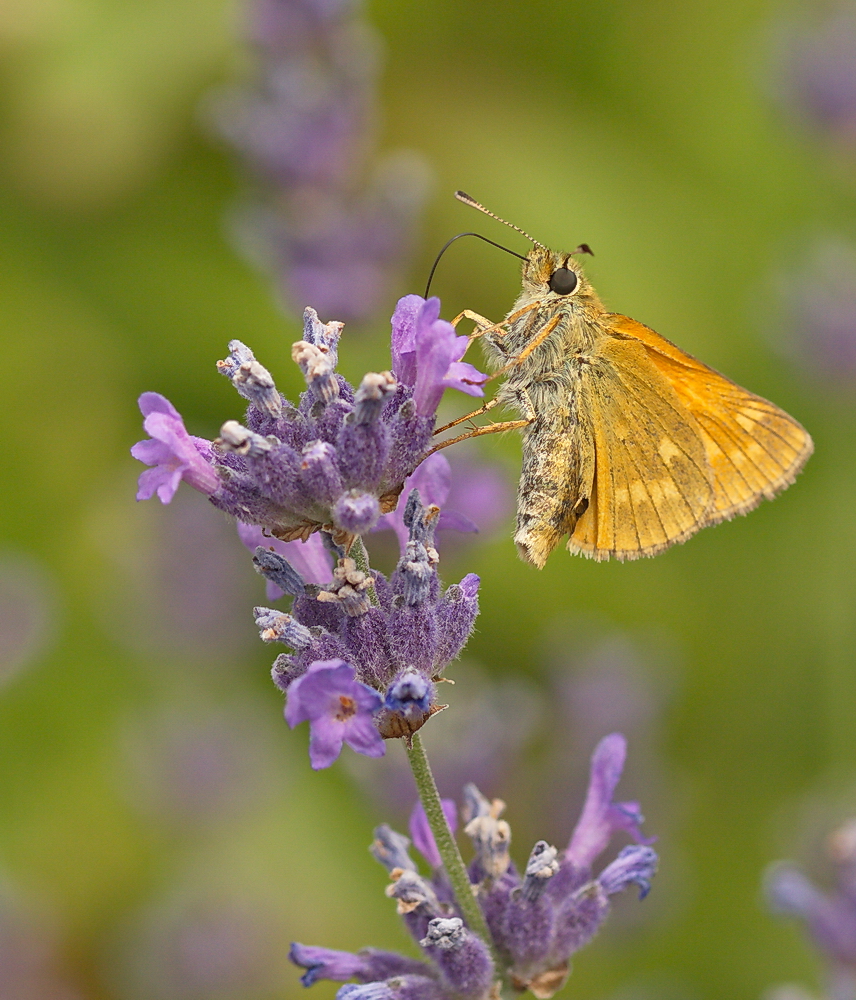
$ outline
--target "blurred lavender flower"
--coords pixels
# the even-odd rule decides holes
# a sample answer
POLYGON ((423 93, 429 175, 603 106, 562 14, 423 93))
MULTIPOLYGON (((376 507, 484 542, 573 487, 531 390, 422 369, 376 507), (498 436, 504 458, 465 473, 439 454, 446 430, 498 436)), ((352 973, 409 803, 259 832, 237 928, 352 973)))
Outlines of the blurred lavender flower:
POLYGON ((188 436, 174 407, 155 393, 142 394, 140 405, 146 415, 146 429, 157 438, 134 445, 132 455, 156 467, 141 474, 139 498, 151 497, 156 490, 163 503, 169 503, 181 478, 239 521, 257 527, 283 541, 303 540, 322 528, 339 544, 346 545, 375 526, 380 516, 394 509, 405 481, 428 451, 440 397, 450 385, 472 395, 484 395, 477 382, 484 376, 459 362, 460 346, 451 324, 438 320, 439 301, 408 296, 407 309, 397 309, 392 324, 393 357, 400 371, 367 374, 356 391, 335 371, 342 322, 321 323, 313 309, 305 310, 304 339, 293 345, 292 356, 304 374, 308 388, 296 408, 279 394, 270 374, 240 341, 231 341, 229 357, 217 366, 249 404, 245 426, 228 420, 214 443, 188 436), (419 338, 416 352, 401 351, 414 330, 419 338))
POLYGON ((765 888, 768 901, 774 912, 797 917, 803 921, 810 936, 827 961, 827 992, 829 1000, 856 1000, 856 818, 845 821, 827 840, 827 854, 835 869, 835 887, 827 892, 818 889, 800 870, 790 863, 778 863, 768 871, 765 878, 765 888))
MULTIPOLYGON (((156 819, 185 827, 209 827, 241 813, 258 802, 271 786, 265 778, 274 774, 267 727, 268 715, 253 704, 231 704, 206 713, 196 708, 190 711, 173 706, 161 715, 133 720, 122 736, 127 764, 124 775, 128 798, 156 819)), ((282 782, 283 761, 277 754, 278 782, 282 782)))
POLYGON ((253 559, 259 572, 295 598, 291 615, 267 608, 254 609, 262 640, 283 642, 295 651, 278 657, 271 672, 276 685, 288 693, 286 719, 292 727, 302 721, 311 721, 310 757, 314 768, 326 767, 335 760, 344 741, 363 754, 378 756, 385 752, 381 739, 413 735, 441 707, 436 702, 436 685, 448 664, 458 656, 472 629, 478 610, 478 577, 472 574, 442 592, 436 568, 439 557, 432 542, 439 508, 423 506, 416 490, 408 497, 404 517, 410 537, 396 569, 388 580, 381 574, 359 571, 351 558, 340 558, 332 584, 325 588, 310 587, 283 557, 261 546, 253 559), (367 726, 374 726, 374 739, 367 726))
POLYGON ((248 86, 223 93, 212 102, 211 113, 216 130, 236 149, 257 189, 254 201, 238 213, 234 229, 249 256, 272 275, 282 298, 294 309, 313 301, 322 313, 340 315, 346 322, 370 319, 408 258, 415 228, 428 187, 428 169, 416 154, 399 153, 375 160, 376 86, 379 64, 379 39, 360 16, 361 4, 354 1, 322 3, 317 0, 249 0, 246 32, 256 56, 255 78, 248 86))
POLYGON ((56 616, 53 591, 46 571, 34 558, 8 552, 0 555, 0 686, 8 682, 23 669, 32 663, 43 653, 55 634, 56 616))
POLYGON ((389 870, 392 880, 386 894, 398 901, 398 911, 423 954, 423 961, 369 949, 353 954, 294 944, 289 957, 306 971, 302 980, 307 987, 321 977, 338 981, 356 979, 358 984, 340 987, 336 1000, 454 1000, 488 1000, 497 977, 507 978, 516 990, 529 989, 538 1000, 547 1000, 566 982, 570 957, 592 939, 609 913, 611 896, 634 884, 646 895, 658 860, 638 828, 642 820, 635 803, 615 803, 612 799, 624 762, 626 746, 622 736, 614 733, 601 741, 593 754, 590 783, 583 812, 564 852, 541 840, 533 847, 522 876, 509 857, 510 827, 501 817, 504 805, 500 800, 488 801, 473 784, 465 788, 464 828, 476 852, 468 874, 491 934, 493 949, 503 966, 497 970, 486 944, 466 926, 450 901, 444 871, 437 866, 436 846, 417 816, 412 828, 415 840, 434 871, 429 879, 422 877, 407 851, 409 840, 384 825, 376 830, 372 853, 389 870), (637 845, 625 847, 596 877, 592 867, 617 831, 627 833, 637 845))
POLYGON ((783 321, 771 339, 777 348, 787 354, 800 372, 809 372, 825 389, 835 386, 849 391, 856 380, 856 247, 839 238, 815 242, 807 253, 803 253, 799 266, 785 273, 778 282, 778 294, 783 307, 783 321))
POLYGON ((226 518, 207 504, 200 504, 190 491, 179 491, 171 502, 170 518, 163 518, 145 504, 128 511, 126 502, 99 501, 90 514, 90 533, 94 544, 100 547, 112 570, 109 574, 92 575, 93 598, 110 634, 123 648, 129 648, 152 666, 166 664, 171 671, 178 660, 184 668, 195 667, 209 671, 242 663, 258 641, 240 605, 254 602, 254 577, 247 567, 245 554, 226 518))
POLYGON ((779 32, 776 77, 780 101, 794 118, 839 146, 853 148, 856 143, 856 6, 846 2, 835 6, 813 23, 793 21, 783 26, 779 32))
POLYGON ((0 997, 18 1000, 82 1000, 82 994, 75 989, 61 967, 56 944, 43 916, 28 912, 25 907, 4 892, 0 897, 0 997))
POLYGON ((122 1000, 230 1000, 234 998, 273 995, 281 988, 282 972, 280 932, 275 915, 266 912, 254 901, 196 895, 184 892, 163 904, 153 906, 139 914, 121 933, 113 963, 114 992, 122 1000))

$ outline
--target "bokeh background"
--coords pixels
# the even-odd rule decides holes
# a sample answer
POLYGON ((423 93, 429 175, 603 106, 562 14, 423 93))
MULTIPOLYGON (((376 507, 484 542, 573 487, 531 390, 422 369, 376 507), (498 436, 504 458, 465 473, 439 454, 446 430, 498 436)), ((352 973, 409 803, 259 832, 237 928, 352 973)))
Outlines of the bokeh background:
MULTIPOLYGON (((472 228, 525 253, 526 241, 451 199, 461 187, 550 246, 593 245, 587 268, 602 298, 790 411, 814 433, 817 454, 786 495, 648 562, 600 565, 557 552, 540 574, 517 560, 510 538, 512 512, 497 500, 478 539, 445 539, 441 571, 450 582, 473 570, 482 577, 482 614, 449 698, 454 707, 424 732, 448 795, 469 777, 506 799, 519 861, 538 835, 564 842, 580 804, 588 757, 599 736, 621 727, 631 740, 623 797, 640 799, 661 853, 661 872, 645 904, 626 899, 596 942, 579 955, 565 995, 600 1000, 755 998, 785 980, 817 990, 823 968, 797 928, 769 916, 760 892, 762 871, 780 856, 820 870, 822 835, 856 808, 856 675, 853 650, 856 546, 856 8, 749 0, 483 4, 474 0, 266 3, 254 0, 7 0, 0 8, 0 318, 4 357, 0 572, 0 988, 2 1000, 264 1000, 302 993, 285 955, 291 939, 339 948, 409 948, 366 848, 376 822, 403 823, 414 797, 395 745, 381 766, 346 753, 328 772, 309 773, 305 731, 288 732, 249 613, 264 592, 229 524, 186 486, 171 507, 133 501, 139 467, 127 450, 141 435, 136 395, 154 389, 173 400, 193 433, 210 437, 242 408, 213 365, 235 336, 251 346, 285 391, 300 391, 290 352, 306 302, 348 323, 340 357, 349 378, 388 366, 388 319, 398 295, 421 290, 435 253, 450 235, 472 228), (313 9, 324 25, 308 33, 300 9, 313 9), (251 89, 265 82, 273 98, 259 104, 251 89)), ((449 318, 466 306, 498 320, 518 293, 516 261, 474 240, 454 244, 433 285, 449 318)), ((514 483, 520 441, 488 438, 463 463, 491 468, 495 483, 514 483)), ((376 537, 381 569, 394 559, 391 537, 376 537)))

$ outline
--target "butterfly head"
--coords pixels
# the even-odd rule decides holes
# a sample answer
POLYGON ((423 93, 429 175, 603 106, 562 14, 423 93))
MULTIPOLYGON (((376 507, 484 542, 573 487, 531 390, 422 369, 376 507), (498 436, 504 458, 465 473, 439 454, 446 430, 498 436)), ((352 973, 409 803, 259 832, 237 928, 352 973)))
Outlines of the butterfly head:
POLYGON ((574 259, 574 253, 591 252, 585 244, 572 253, 558 252, 536 243, 527 255, 522 268, 523 293, 526 298, 547 303, 570 303, 588 304, 596 301, 596 294, 587 279, 579 262, 574 259))

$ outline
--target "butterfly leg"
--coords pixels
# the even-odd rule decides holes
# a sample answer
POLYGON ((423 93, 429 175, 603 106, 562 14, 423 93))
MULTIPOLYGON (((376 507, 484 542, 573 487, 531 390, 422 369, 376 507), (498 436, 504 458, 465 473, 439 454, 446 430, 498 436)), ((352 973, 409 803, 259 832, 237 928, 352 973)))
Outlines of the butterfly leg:
POLYGON ((484 414, 496 406, 499 401, 494 397, 478 409, 458 418, 435 430, 432 434, 436 435, 442 433, 462 423, 484 414))
POLYGON ((522 363, 528 357, 550 336, 562 320, 562 316, 557 313, 544 327, 526 346, 523 350, 500 369, 491 375, 480 384, 485 384, 505 374, 522 363))
MULTIPOLYGON (((444 448, 461 441, 480 436, 514 430, 529 426, 536 418, 536 414, 528 395, 523 389, 514 394, 514 400, 525 415, 523 419, 491 423, 471 430, 434 446, 428 453, 429 455, 444 448)), ((481 410, 469 415, 470 417, 493 408, 501 400, 494 398, 486 403, 481 410)), ((463 417, 441 429, 446 429, 464 421, 469 417, 463 417)), ((508 402, 507 398, 501 402, 508 402)))

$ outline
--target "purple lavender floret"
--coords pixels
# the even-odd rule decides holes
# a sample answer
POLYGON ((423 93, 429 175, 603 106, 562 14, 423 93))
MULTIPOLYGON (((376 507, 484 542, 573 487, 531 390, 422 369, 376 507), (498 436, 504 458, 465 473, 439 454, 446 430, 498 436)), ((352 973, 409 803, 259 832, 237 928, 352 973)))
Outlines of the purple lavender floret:
POLYGON ((310 721, 310 759, 313 769, 327 768, 337 758, 345 742, 357 752, 374 758, 385 754, 385 743, 372 722, 380 703, 380 698, 377 692, 354 679, 354 669, 341 660, 334 659, 312 663, 306 673, 292 684, 285 710, 285 719, 291 727, 305 721, 310 721))
POLYGON ((817 947, 826 960, 827 990, 830 1000, 849 1000, 856 995, 856 819, 849 819, 831 834, 826 845, 828 858, 835 866, 835 884, 827 891, 818 888, 792 863, 777 863, 767 873, 765 880, 766 896, 773 911, 800 919, 817 947))
MULTIPOLYGON (((467 928, 448 895, 446 878, 422 816, 415 812, 412 828, 416 844, 433 866, 431 878, 422 877, 408 853, 409 839, 385 826, 376 829, 372 853, 391 873, 386 895, 397 900, 399 913, 427 960, 421 996, 447 1000, 488 1000, 499 977, 519 991, 528 990, 539 1000, 547 1000, 566 982, 571 956, 593 938, 609 914, 611 896, 632 885, 640 887, 640 898, 647 893, 658 859, 639 829, 639 809, 611 801, 623 767, 626 745, 620 733, 603 738, 593 754, 589 788, 583 812, 564 852, 541 840, 534 846, 521 875, 510 858, 511 829, 501 817, 505 803, 487 800, 472 784, 464 790, 466 829, 476 851, 468 872, 491 934, 490 946, 467 928), (592 866, 617 831, 628 834, 638 843, 627 846, 597 875, 592 866), (501 961, 502 969, 495 969, 490 949, 501 961)), ((367 1000, 400 996, 400 979, 393 973, 368 982, 360 956, 316 949, 321 958, 311 961, 314 951, 308 949, 291 957, 315 978, 343 979, 350 968, 361 987, 343 986, 336 1000, 367 1000)))
POLYGON ((182 479, 199 491, 209 495, 215 493, 219 486, 219 477, 214 469, 211 442, 188 434, 180 414, 166 398, 155 392, 146 392, 139 397, 139 405, 144 417, 144 428, 151 438, 138 443, 130 449, 133 457, 152 467, 140 475, 137 500, 149 499, 156 493, 163 504, 170 503, 182 479))
MULTIPOLYGON (((458 362, 460 343, 451 326, 435 316, 438 302, 424 303, 413 315, 429 317, 419 327, 419 350, 401 353, 400 347, 410 334, 401 331, 411 315, 393 320, 394 359, 406 372, 405 380, 393 372, 368 373, 355 390, 335 369, 342 322, 322 323, 313 309, 305 310, 303 339, 292 346, 292 356, 308 384, 296 407, 280 395, 270 373, 239 340, 230 342, 230 355, 217 366, 249 404, 243 423, 230 419, 222 425, 219 438, 212 442, 189 436, 177 411, 160 395, 145 392, 140 401, 152 439, 133 446, 134 457, 156 467, 141 474, 139 498, 148 498, 156 491, 164 503, 169 502, 182 478, 244 526, 283 542, 304 541, 321 529, 346 547, 395 509, 406 478, 414 472, 430 447, 438 401, 446 387, 456 386, 469 393, 482 391, 461 381, 461 371, 472 367, 458 362)), ((313 576, 322 569, 313 558, 313 576)))
POLYGON ((375 716, 376 729, 384 739, 411 735, 444 706, 437 705, 436 688, 448 664, 458 656, 472 630, 478 610, 478 577, 472 574, 443 591, 437 572, 438 556, 433 540, 439 509, 422 505, 417 491, 412 491, 406 503, 404 518, 409 527, 409 539, 399 563, 389 579, 378 573, 359 570, 352 558, 340 558, 329 585, 321 587, 307 583, 282 555, 266 547, 257 548, 254 560, 257 570, 280 590, 295 597, 290 614, 267 608, 254 609, 262 640, 282 642, 293 650, 278 656, 271 675, 291 703, 295 684, 319 661, 340 660, 353 669, 355 679, 380 695, 375 716))

